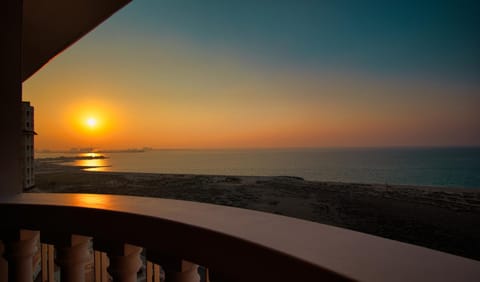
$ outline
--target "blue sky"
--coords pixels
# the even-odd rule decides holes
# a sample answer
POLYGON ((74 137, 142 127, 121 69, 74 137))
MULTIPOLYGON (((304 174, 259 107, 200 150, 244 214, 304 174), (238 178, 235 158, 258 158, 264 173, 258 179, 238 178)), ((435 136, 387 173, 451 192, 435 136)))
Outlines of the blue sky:
POLYGON ((206 48, 228 49, 272 65, 299 65, 303 67, 350 69, 381 74, 408 75, 418 75, 474 81, 480 74, 480 37, 477 32, 480 28, 480 1, 368 1, 315 1, 257 0, 233 1, 215 0, 197 1, 191 0, 175 1, 171 0, 161 1, 136 0, 112 19, 111 27, 121 29, 127 32, 159 37, 174 34, 206 48))

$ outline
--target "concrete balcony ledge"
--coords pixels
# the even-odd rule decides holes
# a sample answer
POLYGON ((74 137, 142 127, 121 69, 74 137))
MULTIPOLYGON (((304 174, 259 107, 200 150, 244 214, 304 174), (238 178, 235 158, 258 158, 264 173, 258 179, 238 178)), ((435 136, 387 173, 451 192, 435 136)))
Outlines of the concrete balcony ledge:
POLYGON ((224 277, 226 281, 321 281, 346 281, 350 280, 369 281, 477 281, 480 276, 480 262, 424 248, 344 229, 302 220, 250 210, 192 202, 154 198, 110 195, 74 194, 26 193, 0 198, 1 229, 31 229, 43 232, 86 235, 104 241, 127 243, 144 247, 150 252, 185 259, 205 266, 224 277))

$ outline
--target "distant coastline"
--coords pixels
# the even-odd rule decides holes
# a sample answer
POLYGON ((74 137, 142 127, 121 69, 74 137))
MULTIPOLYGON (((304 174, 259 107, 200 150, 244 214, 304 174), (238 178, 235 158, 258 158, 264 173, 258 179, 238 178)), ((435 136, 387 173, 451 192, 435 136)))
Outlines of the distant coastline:
POLYGON ((37 161, 44 162, 67 162, 77 160, 99 159, 107 159, 108 157, 101 155, 81 155, 77 156, 63 156, 46 158, 42 158, 37 161))
POLYGON ((133 153, 144 152, 154 150, 153 148, 148 147, 140 148, 118 149, 117 150, 111 149, 98 149, 92 148, 88 147, 90 148, 72 148, 68 150, 54 150, 44 149, 36 150, 35 153, 46 154, 52 153, 69 154, 77 154, 98 153, 133 153))

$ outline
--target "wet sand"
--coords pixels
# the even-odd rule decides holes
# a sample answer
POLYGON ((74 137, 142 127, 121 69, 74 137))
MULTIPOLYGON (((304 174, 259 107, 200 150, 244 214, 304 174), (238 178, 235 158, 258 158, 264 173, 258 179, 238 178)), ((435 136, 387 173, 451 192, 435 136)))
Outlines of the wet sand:
POLYGON ((296 177, 280 176, 276 177, 164 174, 101 172, 87 172, 75 167, 64 166, 54 162, 37 162, 36 186, 31 192, 119 194, 177 199, 210 203, 250 209, 274 213, 342 227, 459 255, 480 260, 480 189, 458 189, 392 185, 307 181, 296 177))

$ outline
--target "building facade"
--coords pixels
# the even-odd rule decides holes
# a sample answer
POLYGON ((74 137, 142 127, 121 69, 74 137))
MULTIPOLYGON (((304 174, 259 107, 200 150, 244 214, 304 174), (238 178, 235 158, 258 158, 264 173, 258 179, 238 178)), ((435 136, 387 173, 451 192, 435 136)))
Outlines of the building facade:
POLYGON ((34 153, 34 137, 36 134, 34 130, 34 108, 30 104, 30 102, 22 102, 23 134, 24 162, 23 160, 23 184, 24 190, 31 188, 35 185, 35 176, 34 153))

